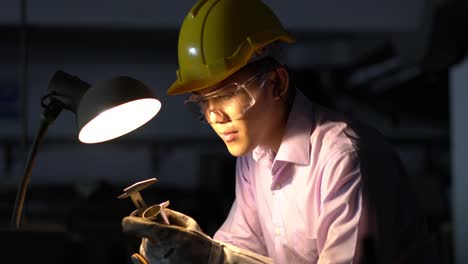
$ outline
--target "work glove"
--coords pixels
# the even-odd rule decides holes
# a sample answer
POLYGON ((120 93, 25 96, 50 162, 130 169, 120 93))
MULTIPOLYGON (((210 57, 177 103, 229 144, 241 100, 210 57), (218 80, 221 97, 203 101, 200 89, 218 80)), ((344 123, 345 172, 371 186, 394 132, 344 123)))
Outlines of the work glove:
POLYGON ((161 217, 157 217, 152 219, 136 216, 128 216, 122 219, 122 228, 125 233, 132 234, 142 238, 140 246, 140 254, 136 253, 132 255, 132 259, 135 264, 154 264, 158 263, 167 264, 200 263, 217 264, 240 263, 252 264, 269 263, 273 263, 271 259, 247 250, 239 248, 233 245, 212 239, 207 235, 203 233, 196 221, 188 216, 173 210, 165 209, 164 210, 171 225, 165 224, 161 217))

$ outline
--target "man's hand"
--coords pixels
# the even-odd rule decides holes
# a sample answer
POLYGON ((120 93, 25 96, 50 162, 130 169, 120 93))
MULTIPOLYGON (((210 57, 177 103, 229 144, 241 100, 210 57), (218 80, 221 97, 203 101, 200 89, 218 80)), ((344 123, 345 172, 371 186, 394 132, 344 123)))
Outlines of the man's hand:
POLYGON ((210 256, 212 250, 221 250, 220 245, 215 245, 207 235, 203 234, 197 223, 191 218, 178 212, 168 209, 164 209, 171 225, 168 225, 161 222, 148 220, 140 217, 129 216, 124 218, 122 222, 123 232, 130 233, 142 238, 142 242, 140 246, 140 254, 150 263, 179 263, 192 262, 197 259, 202 263, 208 263, 210 256))
POLYGON ((142 242, 140 246, 140 255, 136 254, 131 259, 136 263, 140 263, 145 264, 145 261, 150 264, 161 263, 247 263, 271 263, 271 259, 265 257, 243 249, 211 239, 208 235, 204 234, 198 225, 195 220, 181 213, 168 209, 164 209, 171 225, 168 225, 159 220, 153 221, 144 218, 133 216, 127 216, 122 221, 123 231, 137 236, 142 238, 142 242))

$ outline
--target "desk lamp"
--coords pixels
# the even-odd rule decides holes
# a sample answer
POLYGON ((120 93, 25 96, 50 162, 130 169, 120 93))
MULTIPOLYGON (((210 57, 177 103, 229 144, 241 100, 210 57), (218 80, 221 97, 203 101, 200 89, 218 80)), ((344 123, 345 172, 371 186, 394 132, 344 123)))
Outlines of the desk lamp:
POLYGON ((159 111, 161 107, 160 101, 156 99, 150 89, 138 80, 124 76, 120 76, 104 81, 98 82, 93 86, 78 78, 62 71, 57 71, 50 80, 47 94, 40 100, 43 108, 40 125, 30 150, 15 202, 11 223, 14 228, 19 229, 21 224, 21 217, 27 188, 38 149, 50 124, 55 120, 64 108, 76 114, 79 133, 77 138, 84 143, 99 143, 119 137, 132 131, 143 125, 153 118, 159 111))

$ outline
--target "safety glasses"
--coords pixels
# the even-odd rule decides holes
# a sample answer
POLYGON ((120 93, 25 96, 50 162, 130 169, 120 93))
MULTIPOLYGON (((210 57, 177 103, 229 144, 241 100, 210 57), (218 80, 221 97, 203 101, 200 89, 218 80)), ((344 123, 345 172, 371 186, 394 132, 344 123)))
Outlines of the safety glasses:
POLYGON ((195 118, 204 123, 215 123, 225 119, 235 120, 240 119, 244 116, 246 112, 254 106, 259 95, 266 82, 267 72, 259 72, 244 82, 242 83, 232 83, 207 94, 201 95, 192 94, 184 103, 188 108, 195 118))

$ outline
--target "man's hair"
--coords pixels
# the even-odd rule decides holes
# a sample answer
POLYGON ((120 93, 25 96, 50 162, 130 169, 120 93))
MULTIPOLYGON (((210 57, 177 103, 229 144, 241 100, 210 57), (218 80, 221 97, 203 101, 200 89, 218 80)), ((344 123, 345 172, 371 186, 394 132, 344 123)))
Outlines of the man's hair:
POLYGON ((269 57, 264 57, 260 60, 256 60, 248 64, 241 69, 242 71, 253 72, 266 71, 270 71, 278 67, 282 66, 275 58, 268 56, 269 57))
POLYGON ((267 56, 246 65, 241 70, 253 73, 260 71, 270 71, 279 67, 283 68, 287 71, 288 77, 288 86, 287 91, 283 99, 288 109, 292 104, 295 97, 295 88, 291 77, 291 73, 287 65, 282 64, 276 60, 276 58, 269 56, 267 56))
POLYGON ((255 53, 253 55, 250 59, 248 63, 249 64, 263 59, 269 57, 274 58, 277 62, 282 63, 284 59, 284 54, 283 50, 285 43, 277 41, 265 46, 259 50, 255 53))

